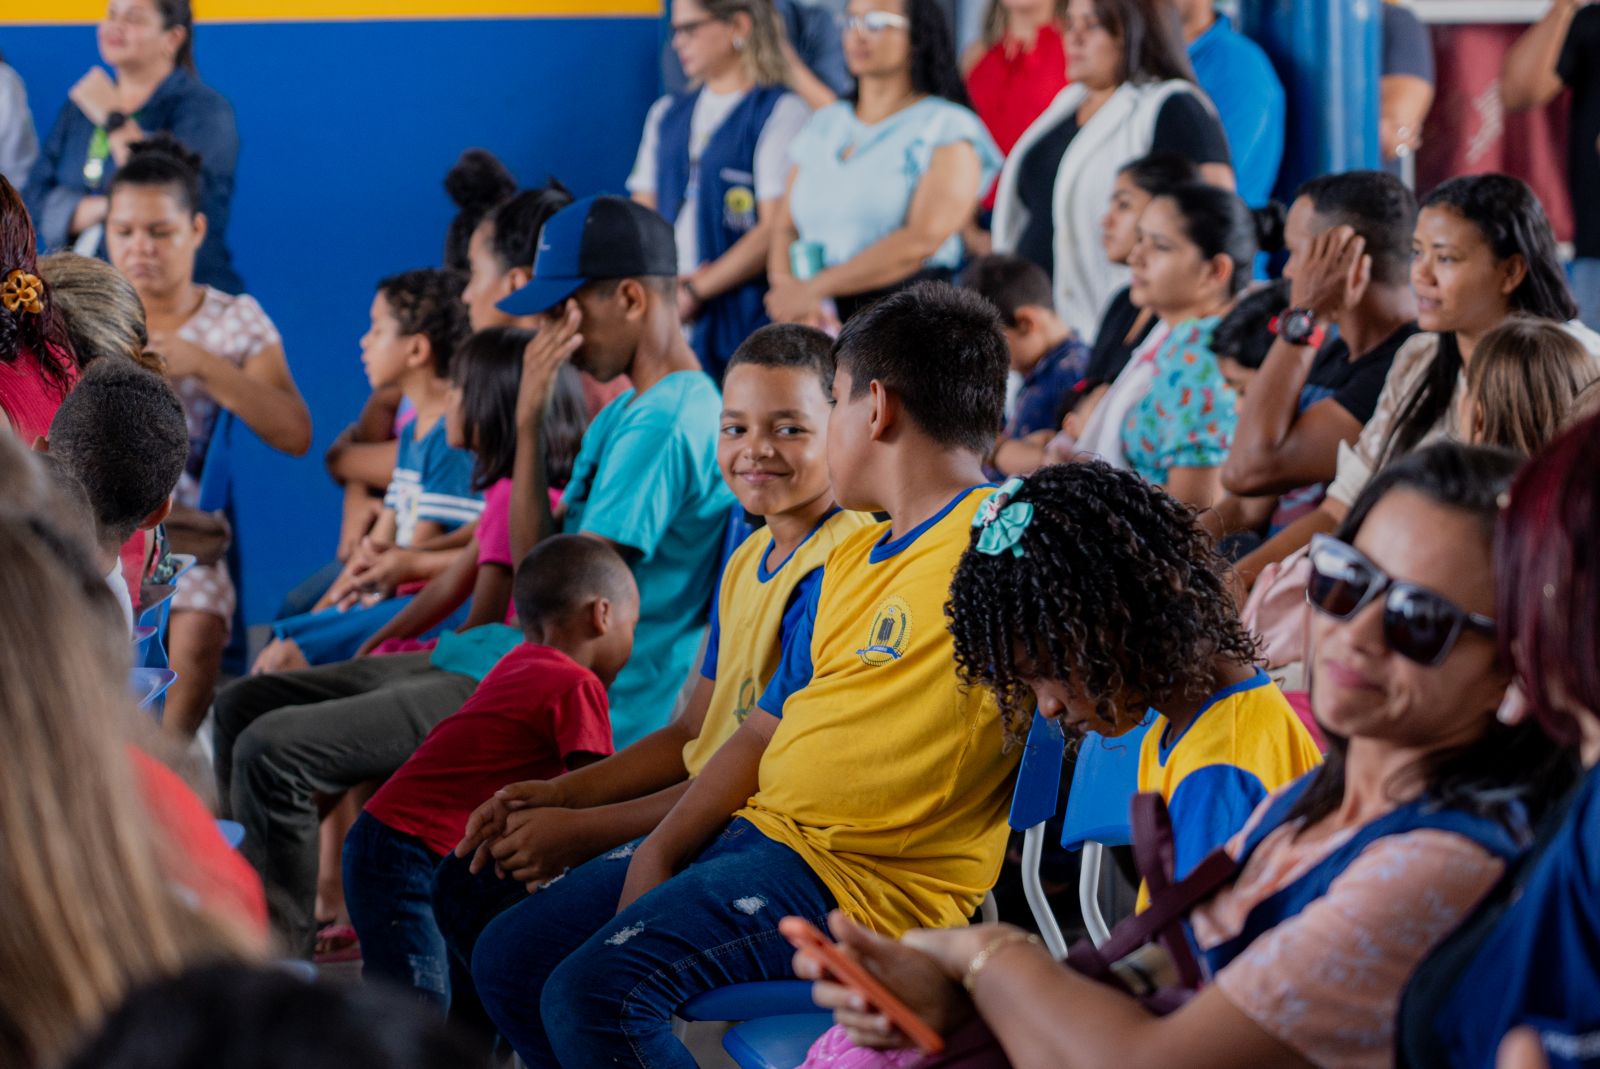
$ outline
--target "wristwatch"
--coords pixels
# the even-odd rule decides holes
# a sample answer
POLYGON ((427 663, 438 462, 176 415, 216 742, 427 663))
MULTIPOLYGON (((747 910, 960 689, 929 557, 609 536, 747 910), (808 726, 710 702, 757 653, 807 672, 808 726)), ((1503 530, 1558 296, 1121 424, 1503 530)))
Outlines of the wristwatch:
POLYGON ((120 111, 110 111, 107 116, 104 124, 104 128, 107 134, 114 133, 122 127, 127 124, 130 118, 128 114, 120 111))
POLYGON ((1326 337, 1326 330, 1317 323, 1317 314, 1310 308, 1290 308, 1272 320, 1270 328, 1275 335, 1293 345, 1299 346, 1320 347, 1326 337))

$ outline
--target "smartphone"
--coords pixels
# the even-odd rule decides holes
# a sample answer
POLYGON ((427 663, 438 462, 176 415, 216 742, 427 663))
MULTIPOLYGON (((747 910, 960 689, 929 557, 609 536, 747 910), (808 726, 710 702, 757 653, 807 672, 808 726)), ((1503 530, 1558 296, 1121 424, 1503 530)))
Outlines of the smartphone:
POLYGON ((840 952, 834 943, 809 921, 798 917, 787 917, 780 924, 780 930, 796 948, 812 954, 821 961, 829 978, 863 996, 873 1009, 882 1013, 926 1055, 940 1054, 944 1048, 943 1038, 863 967, 840 952))

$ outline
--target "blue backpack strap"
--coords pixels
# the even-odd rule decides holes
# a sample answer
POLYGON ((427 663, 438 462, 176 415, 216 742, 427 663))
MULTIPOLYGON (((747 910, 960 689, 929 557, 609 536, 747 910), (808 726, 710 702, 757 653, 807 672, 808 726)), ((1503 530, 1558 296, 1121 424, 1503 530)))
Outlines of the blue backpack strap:
POLYGON ((690 171, 690 133, 694 108, 701 90, 693 89, 676 95, 664 111, 657 131, 656 158, 656 199, 658 212, 671 223, 675 221, 685 201, 690 171))
MULTIPOLYGON (((1295 881, 1254 906, 1238 936, 1205 952, 1213 975, 1244 951, 1256 938, 1294 916, 1327 893, 1333 883, 1370 845, 1386 837, 1422 830, 1439 830, 1453 833, 1471 841, 1495 857, 1510 862, 1524 849, 1518 838, 1498 820, 1439 805, 1426 797, 1402 806, 1360 828, 1354 835, 1295 881)), ((1282 823, 1281 819, 1269 829, 1264 819, 1240 858, 1241 868, 1264 837, 1282 823)))
POLYGON ((1287 821, 1289 815, 1320 770, 1314 768, 1297 779, 1275 797, 1267 810, 1246 838, 1237 859, 1242 868, 1265 838, 1287 821))

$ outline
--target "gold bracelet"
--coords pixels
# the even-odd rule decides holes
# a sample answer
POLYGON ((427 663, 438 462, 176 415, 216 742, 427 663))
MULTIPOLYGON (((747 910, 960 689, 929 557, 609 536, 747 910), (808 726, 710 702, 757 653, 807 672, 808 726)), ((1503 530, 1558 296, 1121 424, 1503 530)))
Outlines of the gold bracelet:
POLYGON ((962 983, 969 995, 974 995, 979 975, 997 952, 1007 947, 1020 944, 1043 946, 1043 942, 1038 935, 1017 931, 1011 931, 997 936, 989 942, 972 958, 962 979, 962 983))

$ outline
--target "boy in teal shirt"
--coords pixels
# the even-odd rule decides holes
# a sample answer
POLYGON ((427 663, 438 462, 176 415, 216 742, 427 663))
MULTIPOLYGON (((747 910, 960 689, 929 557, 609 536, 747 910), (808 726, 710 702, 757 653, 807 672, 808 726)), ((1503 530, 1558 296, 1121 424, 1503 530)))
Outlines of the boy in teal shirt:
POLYGON ((665 724, 694 660, 715 581, 721 535, 734 499, 720 476, 715 453, 722 400, 679 329, 676 308, 676 256, 673 229, 659 215, 625 198, 601 195, 573 203, 545 223, 531 282, 498 305, 511 316, 544 315, 545 323, 527 351, 518 407, 518 441, 511 522, 514 557, 554 530, 538 448, 545 403, 560 364, 568 360, 603 383, 627 374, 634 387, 607 405, 587 430, 564 498, 561 531, 591 535, 611 544, 631 566, 642 596, 633 656, 610 689, 613 734, 619 749, 665 724))

